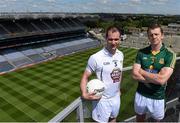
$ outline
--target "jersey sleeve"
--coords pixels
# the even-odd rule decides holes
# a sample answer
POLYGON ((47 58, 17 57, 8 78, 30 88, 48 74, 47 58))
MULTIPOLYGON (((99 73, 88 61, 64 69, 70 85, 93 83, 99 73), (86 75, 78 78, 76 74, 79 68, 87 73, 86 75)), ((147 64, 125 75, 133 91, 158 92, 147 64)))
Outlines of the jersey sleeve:
POLYGON ((140 64, 141 64, 141 59, 142 55, 140 51, 138 51, 135 61, 135 63, 140 64))
POLYGON ((174 68, 175 67, 176 59, 176 54, 173 52, 169 53, 168 54, 166 57, 165 67, 169 67, 174 68))
POLYGON ((90 56, 89 61, 88 59, 88 63, 86 67, 86 70, 92 73, 96 71, 95 70, 97 65, 95 58, 92 56, 94 55, 90 56))

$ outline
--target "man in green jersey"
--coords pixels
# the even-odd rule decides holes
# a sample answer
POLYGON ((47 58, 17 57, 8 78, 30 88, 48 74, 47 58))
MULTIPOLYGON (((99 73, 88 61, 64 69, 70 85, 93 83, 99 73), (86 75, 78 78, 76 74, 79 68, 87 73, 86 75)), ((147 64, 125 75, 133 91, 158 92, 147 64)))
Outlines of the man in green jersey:
POLYGON ((132 73, 133 79, 137 80, 138 82, 138 86, 137 91, 135 97, 134 106, 136 114, 136 118, 137 122, 141 122, 145 121, 146 115, 146 113, 150 113, 151 117, 156 121, 161 121, 164 117, 165 91, 167 81, 170 77, 173 72, 174 64, 175 66, 176 57, 175 53, 164 45, 162 41, 164 37, 163 30, 159 24, 155 23, 152 23, 148 28, 147 32, 149 41, 150 41, 150 46, 147 47, 139 50, 137 54, 136 60, 134 66, 133 64, 133 69, 132 73))

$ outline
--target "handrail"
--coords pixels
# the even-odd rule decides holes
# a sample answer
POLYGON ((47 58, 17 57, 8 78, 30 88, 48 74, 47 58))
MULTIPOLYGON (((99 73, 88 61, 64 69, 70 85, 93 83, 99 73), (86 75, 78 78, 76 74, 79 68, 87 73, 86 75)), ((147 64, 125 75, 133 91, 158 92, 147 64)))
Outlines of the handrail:
MULTIPOLYGON (((171 100, 167 102, 166 103, 166 109, 168 109, 174 107, 178 104, 179 104, 179 98, 176 98, 171 100)), ((136 121, 136 116, 133 116, 129 118, 123 121, 127 122, 132 122, 136 121)), ((147 114, 147 118, 150 118, 149 114, 148 116, 147 114)))
POLYGON ((79 97, 74 101, 67 107, 62 111, 59 113, 53 118, 49 121, 49 123, 53 122, 57 122, 61 121, 66 117, 73 111, 74 111, 77 107, 80 114, 79 117, 80 122, 84 122, 83 113, 82 101, 81 97, 79 97))

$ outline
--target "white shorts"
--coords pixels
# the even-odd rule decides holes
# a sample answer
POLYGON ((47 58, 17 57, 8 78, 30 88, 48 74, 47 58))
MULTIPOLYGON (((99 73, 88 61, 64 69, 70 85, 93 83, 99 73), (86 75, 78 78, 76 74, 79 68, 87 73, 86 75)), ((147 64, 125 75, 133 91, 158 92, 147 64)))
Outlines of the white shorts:
POLYGON ((164 99, 160 100, 153 99, 149 98, 143 96, 137 92, 136 92, 134 105, 135 111, 137 114, 142 115, 148 113, 150 113, 151 117, 156 120, 162 120, 164 117, 165 108, 165 104, 164 99))
POLYGON ((98 101, 93 101, 93 107, 92 116, 93 120, 95 120, 97 122, 108 122, 109 118, 116 118, 118 116, 120 107, 120 94, 118 93, 117 95, 111 98, 106 99, 102 98, 98 101))

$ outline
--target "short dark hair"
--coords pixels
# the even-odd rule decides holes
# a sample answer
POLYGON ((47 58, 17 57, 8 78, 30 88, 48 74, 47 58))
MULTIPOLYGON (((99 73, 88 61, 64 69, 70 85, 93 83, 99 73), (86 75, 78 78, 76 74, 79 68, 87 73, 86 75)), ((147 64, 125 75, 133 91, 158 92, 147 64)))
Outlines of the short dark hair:
POLYGON ((106 30, 106 39, 108 36, 109 31, 110 31, 114 33, 115 32, 119 32, 121 36, 121 32, 120 28, 119 28, 116 26, 109 26, 106 30))
POLYGON ((154 22, 150 24, 147 30, 147 34, 149 31, 149 30, 157 28, 160 28, 161 33, 163 34, 163 30, 160 24, 155 22, 154 22))

